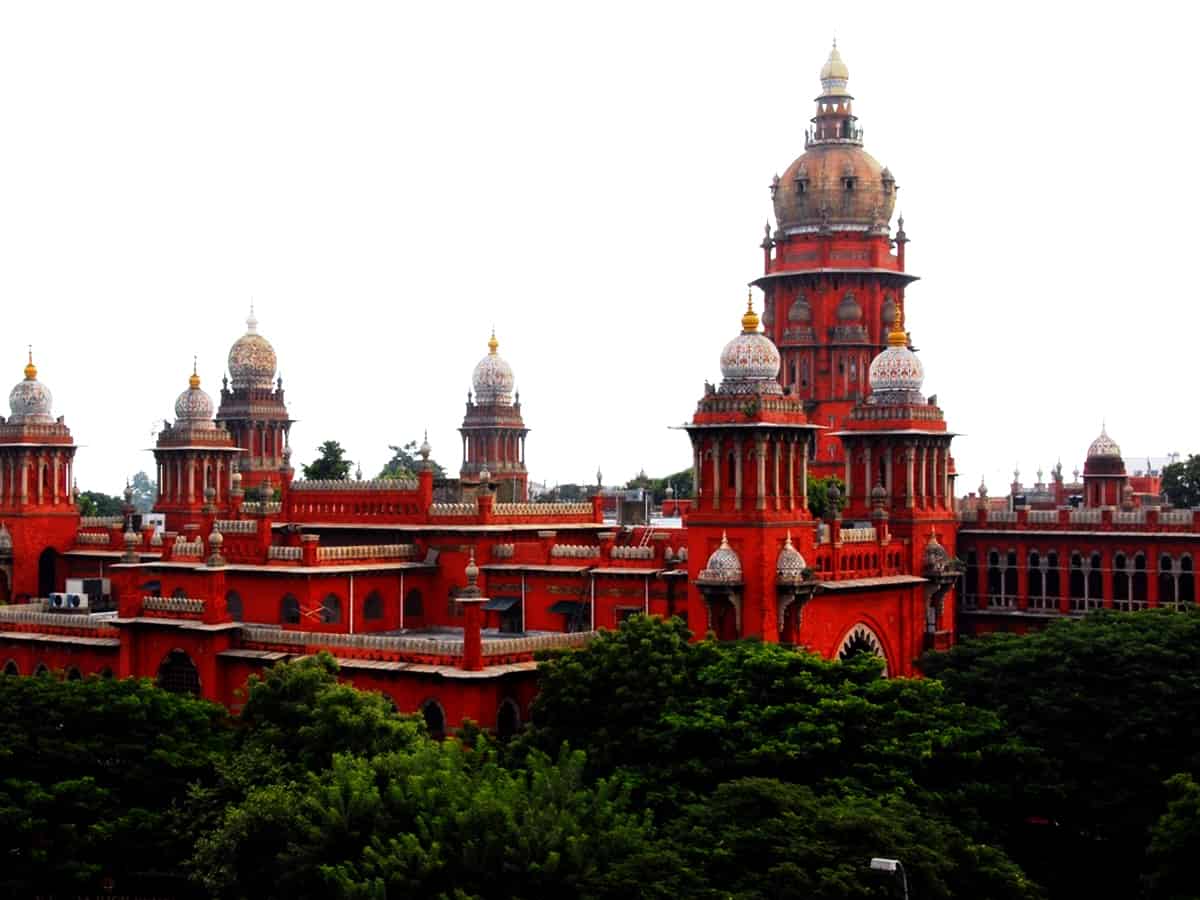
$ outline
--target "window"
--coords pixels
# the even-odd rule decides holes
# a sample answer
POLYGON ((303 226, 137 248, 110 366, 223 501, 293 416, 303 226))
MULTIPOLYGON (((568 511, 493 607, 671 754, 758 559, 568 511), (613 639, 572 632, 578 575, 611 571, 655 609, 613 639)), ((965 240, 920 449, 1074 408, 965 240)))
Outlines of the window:
POLYGON ((383 601, 381 596, 378 591, 371 591, 365 599, 363 609, 363 618, 366 620, 378 620, 383 618, 383 601))
POLYGON ((299 624, 300 620, 300 607, 298 599, 292 594, 288 593, 281 599, 281 613, 280 617, 283 624, 299 624))
POLYGON ((171 597, 177 599, 186 598, 187 594, 186 590, 181 586, 175 588, 172 592, 171 597))
POLYGON ((233 620, 239 622, 243 621, 243 603, 239 593, 231 590, 226 593, 226 605, 228 613, 233 620))
POLYGON ((520 713, 519 708, 515 701, 507 697, 498 707, 496 733, 501 740, 507 740, 514 736, 520 727, 520 713))
POLYGON ((446 734, 446 720, 445 713, 440 703, 434 699, 428 699, 421 705, 420 709, 430 736, 437 740, 443 739, 446 734))
POLYGON ((1159 577, 1159 603, 1163 606, 1176 606, 1178 602, 1178 584, 1175 574, 1174 560, 1167 553, 1160 556, 1159 577))
POLYGON ((329 593, 322 602, 321 611, 321 622, 328 624, 336 624, 341 623, 342 609, 341 599, 335 594, 329 593))
POLYGON ((1132 603, 1135 608, 1142 608, 1148 601, 1148 585, 1145 554, 1139 553, 1134 556, 1134 570, 1132 578, 1132 603))
POLYGON ((6 662, 3 671, 4 675, 9 676, 16 676, 20 674, 18 666, 12 659, 6 662))
POLYGON ((69 667, 66 673, 66 679, 69 681, 77 681, 82 679, 82 676, 78 668, 74 667, 69 667))
POLYGON ((1195 593, 1193 563, 1191 556, 1183 555, 1179 562, 1178 591, 1178 600, 1180 604, 1195 604, 1195 593))
POLYGON ((197 669, 187 653, 180 649, 175 649, 170 652, 160 665, 156 679, 158 687, 171 692, 200 695, 200 681, 197 669))
POLYGON ((49 676, 49 668, 43 663, 39 663, 34 671, 34 676, 36 677, 49 676))
POLYGON ((853 192, 856 187, 856 178, 853 176, 847 176, 842 178, 843 189, 847 192, 853 192))
POLYGON ((419 617, 423 615, 423 600, 421 592, 416 589, 412 589, 407 594, 404 601, 404 612, 406 617, 419 617))
POLYGON ((1114 608, 1125 610, 1131 609, 1130 596, 1130 583, 1127 556, 1123 553, 1115 553, 1113 560, 1113 602, 1114 608))

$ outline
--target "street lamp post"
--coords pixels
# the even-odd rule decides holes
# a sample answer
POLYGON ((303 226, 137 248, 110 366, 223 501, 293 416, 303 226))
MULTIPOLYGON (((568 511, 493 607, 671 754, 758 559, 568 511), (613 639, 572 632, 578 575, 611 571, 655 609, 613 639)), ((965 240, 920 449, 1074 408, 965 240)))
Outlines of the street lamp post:
POLYGON ((885 872, 892 874, 899 872, 901 880, 904 900, 908 900, 909 896, 906 873, 902 864, 899 860, 895 859, 874 857, 870 861, 870 867, 872 870, 885 872))

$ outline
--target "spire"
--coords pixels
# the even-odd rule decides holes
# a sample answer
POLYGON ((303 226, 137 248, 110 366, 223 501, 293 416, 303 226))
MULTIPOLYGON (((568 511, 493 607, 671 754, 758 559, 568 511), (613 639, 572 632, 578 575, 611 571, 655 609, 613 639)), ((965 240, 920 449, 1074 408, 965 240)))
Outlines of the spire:
POLYGON ((24 375, 27 380, 32 380, 36 379, 37 373, 37 369, 32 359, 32 346, 28 345, 28 362, 24 369, 24 375))
POLYGON ((907 347, 908 341, 908 337, 904 327, 903 302, 902 296, 897 299, 892 329, 888 336, 888 345, 892 347, 907 347))
POLYGON ((194 354, 193 363, 193 371, 189 379, 189 387, 193 390, 199 390, 201 382, 197 370, 197 358, 194 354))
POLYGON ((489 355, 496 355, 498 348, 498 343, 495 332, 494 325, 491 332, 491 336, 488 341, 489 355))
POLYGON ((839 53, 835 38, 828 58, 821 70, 820 75, 824 95, 828 96, 847 95, 846 89, 849 75, 848 68, 839 53))
POLYGON ((742 318, 743 333, 757 333, 760 321, 759 317, 754 311, 752 290, 748 290, 747 303, 747 309, 742 318))
POLYGON ((246 318, 247 333, 253 334, 257 333, 257 329, 258 321, 255 315, 253 299, 251 300, 249 316, 246 318))

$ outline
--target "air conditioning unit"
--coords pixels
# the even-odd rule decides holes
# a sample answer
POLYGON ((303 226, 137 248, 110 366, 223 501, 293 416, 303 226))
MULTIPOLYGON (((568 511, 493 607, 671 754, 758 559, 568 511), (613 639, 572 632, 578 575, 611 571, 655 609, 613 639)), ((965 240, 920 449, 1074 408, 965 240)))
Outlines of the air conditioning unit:
POLYGON ((89 599, 88 595, 84 594, 68 593, 67 598, 68 608, 74 610, 86 610, 89 606, 89 599))
POLYGON ((54 592, 49 595, 48 602, 50 609, 64 611, 85 610, 89 609, 89 597, 85 594, 80 593, 54 592))
POLYGON ((68 594, 57 592, 49 594, 48 602, 51 609, 62 610, 68 608, 67 603, 68 594))

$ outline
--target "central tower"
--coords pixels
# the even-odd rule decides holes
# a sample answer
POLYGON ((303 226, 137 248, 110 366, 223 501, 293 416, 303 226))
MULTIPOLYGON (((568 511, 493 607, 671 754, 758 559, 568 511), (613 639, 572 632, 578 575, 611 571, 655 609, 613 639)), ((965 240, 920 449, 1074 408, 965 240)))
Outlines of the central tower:
POLYGON ((890 224, 898 188, 892 174, 863 149, 863 136, 847 89, 849 74, 835 44, 820 74, 821 91, 805 142, 805 152, 770 183, 777 228, 763 238, 764 274, 753 282, 766 295, 763 319, 766 333, 781 351, 780 381, 787 392, 803 402, 809 422, 822 427, 811 463, 815 476, 838 475, 845 465, 842 444, 831 434, 843 428, 852 408, 870 392, 869 371, 871 360, 885 348, 888 333, 907 284, 916 278, 905 273, 903 218, 893 237, 890 224))

